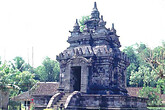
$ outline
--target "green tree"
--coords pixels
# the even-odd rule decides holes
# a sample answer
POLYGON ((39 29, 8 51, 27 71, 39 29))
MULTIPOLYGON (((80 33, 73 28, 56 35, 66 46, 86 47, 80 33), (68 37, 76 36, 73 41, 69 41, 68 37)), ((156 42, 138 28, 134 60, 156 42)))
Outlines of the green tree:
POLYGON ((33 67, 32 67, 28 64, 27 64, 23 58, 19 56, 15 57, 11 63, 13 69, 16 70, 21 71, 19 72, 28 71, 32 73, 35 71, 33 71, 33 67))
POLYGON ((165 47, 161 46, 157 46, 159 47, 155 47, 152 51, 151 49, 146 52, 145 51, 141 52, 141 56, 144 61, 148 64, 149 64, 153 71, 155 71, 156 75, 157 73, 157 78, 164 79, 165 77, 165 47), (149 54, 146 54, 147 53, 149 54))
MULTIPOLYGON (((161 77, 163 77, 163 74, 162 74, 164 70, 162 64, 159 66, 157 65, 161 63, 159 61, 158 63, 158 58, 161 59, 159 58, 163 59, 162 56, 163 58, 162 45, 161 48, 157 47, 152 50, 145 45, 146 44, 140 43, 140 44, 136 44, 128 47, 123 50, 126 53, 130 60, 130 65, 127 69, 127 86, 134 86, 141 87, 145 85, 145 86, 149 86, 156 87, 156 81, 161 77), (156 64, 155 62, 156 60, 156 64)), ((165 60, 161 61, 162 62, 165 60)))
MULTIPOLYGON (((35 77, 33 73, 33 67, 32 67, 28 64, 26 63, 22 57, 18 56, 14 58, 13 61, 12 61, 9 63, 10 67, 10 74, 8 75, 8 79, 14 84, 20 87, 22 89, 19 91, 26 91, 32 87, 36 82, 37 81, 33 78, 35 77)), ((14 93, 14 91, 12 95, 16 95, 14 93)))
POLYGON ((40 81, 50 82, 59 81, 59 75, 60 71, 59 64, 57 61, 52 60, 48 57, 46 57, 42 63, 43 64, 35 69, 35 73, 39 75, 40 81))
POLYGON ((13 59, 13 62, 5 62, 5 63, 0 65, 0 93, 2 97, 0 97, 0 99, 3 99, 3 101, 0 101, 0 102, 4 103, 2 105, 6 107, 7 105, 8 104, 9 104, 9 108, 12 109, 10 110, 17 109, 19 105, 19 103, 15 103, 11 101, 8 103, 8 99, 19 94, 21 90, 22 91, 26 91, 32 87, 36 82, 35 78, 34 80, 34 75, 31 73, 29 68, 32 66, 26 64, 22 57, 15 57, 15 59, 13 59), (25 70, 29 70, 30 71, 25 71, 25 70))
POLYGON ((85 24, 84 23, 91 18, 89 17, 91 16, 82 16, 82 17, 79 21, 80 28, 80 32, 84 32, 83 31, 85 27, 85 24))
POLYGON ((149 99, 148 101, 148 105, 160 105, 161 103, 161 97, 158 96, 158 94, 162 94, 165 93, 165 44, 164 41, 162 46, 155 47, 154 49, 151 49, 144 44, 142 43, 131 46, 128 47, 123 50, 128 56, 130 59, 130 65, 127 69, 128 73, 127 72, 127 76, 128 74, 127 81, 127 86, 129 81, 129 86, 142 87, 144 88, 140 91, 140 96, 143 97, 145 97, 149 99))
POLYGON ((157 84, 158 93, 163 94, 165 94, 165 79, 160 79, 156 82, 157 84))
POLYGON ((161 101, 162 101, 157 94, 157 89, 152 87, 146 86, 148 87, 143 87, 141 91, 140 89, 139 96, 141 97, 148 98, 147 104, 150 106, 162 105, 160 104, 162 104, 161 101))
POLYGON ((16 56, 18 57, 16 57, 13 59, 13 63, 11 63, 14 69, 17 69, 22 72, 23 70, 24 72, 24 64, 25 62, 22 57, 16 56))
POLYGON ((4 64, 0 65, 0 95, 1 93, 0 98, 0 107, 3 107, 1 108, 7 109, 7 107, 9 100, 8 100, 9 98, 9 94, 12 89, 14 91, 17 90, 21 89, 17 86, 11 81, 9 77, 11 74, 11 72, 10 74, 11 70, 10 65, 9 65, 5 62, 4 64))
MULTIPOLYGON (((129 46, 122 50, 127 54, 128 59, 129 57, 130 63, 130 64, 128 68, 127 69, 127 78, 126 76, 127 86, 132 86, 135 84, 132 85, 132 83, 130 83, 130 78, 131 74, 133 74, 138 71, 139 65, 140 67, 140 62, 141 62, 139 57, 137 53, 135 48, 133 47, 136 45, 131 45, 133 46, 129 46)), ((132 76, 133 79, 135 76, 132 76)))
POLYGON ((155 87, 156 83, 155 79, 156 75, 155 77, 155 72, 153 71, 152 70, 150 67, 143 65, 142 65, 137 69, 139 70, 135 72, 131 72, 130 79, 130 85, 132 85, 138 87, 148 86, 155 87))
POLYGON ((15 84, 19 86, 21 89, 20 90, 24 92, 29 90, 32 86, 34 86, 35 83, 36 85, 37 80, 34 79, 34 74, 33 74, 28 71, 24 71, 22 72, 18 71, 14 73, 13 74, 11 77, 11 78, 15 84))
MULTIPOLYGON (((143 52, 141 52, 141 56, 146 63, 149 64, 149 65, 152 69, 152 71, 155 75, 151 77, 154 77, 155 81, 162 82, 164 79, 165 81, 165 50, 164 43, 163 41, 162 46, 158 46, 151 50, 151 48, 149 52, 148 50, 148 54, 146 54, 143 52)), ((159 86, 160 90, 161 95, 164 91, 163 86, 163 85, 161 85, 159 86)))
POLYGON ((9 66, 6 62, 0 66, 0 89, 3 91, 7 91, 5 90, 9 91, 7 90, 11 88, 19 89, 19 87, 14 84, 10 78, 11 73, 12 75, 11 71, 12 71, 10 67, 10 64, 9 66))

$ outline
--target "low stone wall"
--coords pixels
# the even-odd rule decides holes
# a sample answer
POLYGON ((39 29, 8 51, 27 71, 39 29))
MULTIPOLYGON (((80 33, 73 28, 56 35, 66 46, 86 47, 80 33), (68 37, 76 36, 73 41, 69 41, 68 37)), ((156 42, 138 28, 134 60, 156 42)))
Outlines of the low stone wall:
POLYGON ((111 108, 146 108, 147 106, 146 102, 147 100, 143 98, 135 97, 128 96, 114 95, 95 95, 89 94, 91 95, 85 95, 85 94, 81 96, 81 106, 86 107, 96 107, 111 108))
POLYGON ((89 94, 81 94, 81 97, 80 95, 76 95, 70 99, 67 109, 72 110, 70 109, 78 110, 89 109, 93 109, 97 110, 98 109, 111 110, 115 109, 120 110, 147 110, 147 102, 146 104, 147 99, 143 98, 129 96, 115 95, 105 95, 89 94))
POLYGON ((43 108, 46 108, 48 103, 51 98, 51 96, 40 95, 36 96, 37 95, 31 97, 34 99, 34 104, 35 110, 43 110, 43 108))

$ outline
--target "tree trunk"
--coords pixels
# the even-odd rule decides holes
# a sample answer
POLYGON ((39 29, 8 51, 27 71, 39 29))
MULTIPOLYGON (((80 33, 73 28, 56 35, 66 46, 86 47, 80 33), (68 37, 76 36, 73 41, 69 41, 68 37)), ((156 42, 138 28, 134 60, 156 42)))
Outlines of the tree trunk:
POLYGON ((0 90, 0 108, 3 110, 8 110, 8 106, 9 98, 9 91, 4 91, 0 90))

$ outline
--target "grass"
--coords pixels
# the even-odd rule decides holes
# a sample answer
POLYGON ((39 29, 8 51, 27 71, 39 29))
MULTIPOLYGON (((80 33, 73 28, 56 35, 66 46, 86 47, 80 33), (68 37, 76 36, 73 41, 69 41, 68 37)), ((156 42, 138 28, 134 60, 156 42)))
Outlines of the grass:
POLYGON ((150 110, 165 110, 165 107, 146 107, 150 110))
MULTIPOLYGON (((43 109, 46 110, 56 110, 54 109, 43 109)), ((58 110, 61 110, 59 107, 58 110)), ((63 108, 62 110, 64 110, 63 108)))
POLYGON ((54 110, 52 109, 43 109, 46 110, 54 110))
MULTIPOLYGON (((150 110, 165 110, 165 107, 146 107, 150 110)), ((46 110, 55 110, 53 109, 43 109, 46 110)), ((59 110, 60 110, 60 109, 59 108, 59 110)))

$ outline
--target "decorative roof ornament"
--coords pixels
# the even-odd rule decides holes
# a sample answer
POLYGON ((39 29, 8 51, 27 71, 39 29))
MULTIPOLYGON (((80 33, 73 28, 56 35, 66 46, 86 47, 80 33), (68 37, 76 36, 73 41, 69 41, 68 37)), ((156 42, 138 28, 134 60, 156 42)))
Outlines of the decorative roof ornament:
POLYGON ((116 29, 114 27, 114 23, 112 23, 112 25, 111 32, 116 35, 116 29))
POLYGON ((99 22, 99 26, 101 27, 105 27, 106 23, 103 19, 103 16, 101 14, 101 18, 99 22))
POLYGON ((94 6, 93 10, 91 14, 91 19, 100 19, 99 16, 100 14, 97 8, 97 6, 96 2, 94 2, 94 6))
POLYGON ((73 28, 73 32, 80 32, 80 27, 78 23, 78 20, 76 18, 76 22, 73 28))
POLYGON ((94 2, 94 6, 93 10, 97 10, 98 11, 96 2, 94 2))

